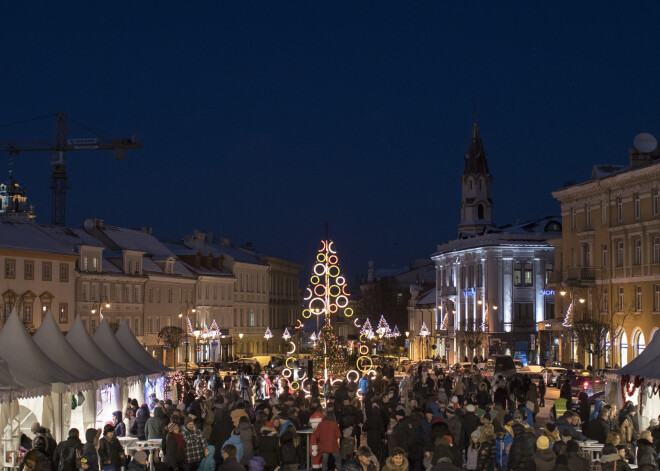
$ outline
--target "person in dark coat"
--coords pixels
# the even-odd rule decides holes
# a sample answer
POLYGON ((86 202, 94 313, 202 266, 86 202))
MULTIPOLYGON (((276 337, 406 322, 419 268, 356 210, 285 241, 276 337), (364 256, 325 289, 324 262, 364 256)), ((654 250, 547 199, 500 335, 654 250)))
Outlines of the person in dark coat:
POLYGON ((589 423, 587 429, 587 435, 589 439, 595 440, 600 443, 605 444, 607 440, 607 437, 610 432, 610 425, 607 420, 609 416, 609 410, 603 407, 599 410, 597 418, 589 423))
POLYGON ((115 428, 115 437, 126 437, 126 428, 123 422, 123 416, 121 411, 114 411, 112 415, 113 424, 115 428))
POLYGON ((215 458, 216 462, 220 462, 222 457, 222 446, 231 436, 234 429, 234 425, 230 415, 229 414, 226 409, 216 408, 214 413, 215 415, 214 422, 212 428, 209 443, 215 446, 215 458))
POLYGON ((534 454, 536 438, 533 429, 527 427, 521 423, 514 423, 512 428, 514 438, 509 452, 508 463, 508 469, 512 471, 529 471, 534 465, 534 454))
POLYGON ((490 424, 480 426, 480 447, 477 468, 478 471, 493 471, 495 468, 495 438, 494 427, 490 424))
POLYGON ((183 438, 179 431, 179 426, 173 422, 167 425, 165 437, 162 442, 164 457, 163 463, 167 465, 171 471, 180 471, 184 469, 185 457, 185 446, 183 438))
POLYGON ((561 385, 560 393, 559 397, 565 399, 569 405, 572 401, 572 392, 571 388, 570 379, 567 378, 562 386, 561 385))
POLYGON ((245 471, 245 467, 238 462, 236 458, 237 450, 234 445, 228 444, 222 450, 222 457, 224 461, 222 465, 219 469, 222 471, 245 471))
POLYGON ((67 440, 60 442, 57 446, 54 452, 53 461, 58 471, 77 471, 77 461, 82 455, 83 445, 79 437, 79 429, 73 428, 69 430, 67 440))
POLYGON ((471 435, 480 425, 479 419, 476 414, 476 407, 472 404, 466 405, 466 413, 463 419, 462 424, 462 428, 463 436, 462 441, 466 451, 469 444, 471 435))
POLYGON ((114 467, 116 471, 120 471, 120 469, 124 464, 125 458, 124 450, 118 439, 114 436, 114 426, 110 424, 106 424, 103 431, 103 437, 100 439, 98 451, 101 468, 108 466, 114 467))
POLYGON ((383 440, 386 431, 380 409, 377 403, 373 403, 372 406, 371 411, 362 429, 367 433, 367 444, 375 455, 380 458, 383 454, 383 440))
POLYGON ((658 457, 653 444, 653 438, 651 432, 648 430, 643 430, 639 435, 637 442, 637 463, 640 464, 644 463, 653 465, 658 470, 658 457))
POLYGON ((47 438, 41 435, 37 435, 33 440, 33 449, 37 454, 33 456, 34 460, 38 468, 43 468, 47 471, 52 471, 53 467, 52 458, 51 459, 52 454, 47 453, 48 443, 47 438))
POLYGON ((589 421, 589 417, 591 413, 591 406, 586 392, 582 391, 578 395, 578 400, 579 406, 578 413, 582 426, 585 426, 589 421))
POLYGON ((148 466, 148 459, 147 454, 143 451, 138 451, 133 457, 127 468, 128 471, 145 471, 148 466))
POLYGON ((533 458, 536 471, 552 471, 556 463, 556 456, 553 450, 549 446, 549 439, 545 436, 540 436, 536 442, 537 450, 533 458))
POLYGON ((23 458, 22 465, 22 469, 26 471, 51 471, 52 464, 48 455, 44 452, 35 448, 26 453, 23 458))
POLYGON ((130 433, 138 438, 138 440, 146 440, 146 436, 145 429, 146 423, 150 416, 150 412, 148 407, 145 403, 137 410, 136 418, 130 430, 130 433))
POLYGON ((97 450, 99 443, 99 439, 101 435, 101 429, 96 429, 90 428, 85 431, 85 437, 86 441, 83 447, 82 451, 83 455, 89 455, 87 462, 89 471, 99 471, 99 462, 98 457, 97 450))
POLYGON ((257 455, 263 457, 265 461, 265 471, 272 471, 280 465, 279 458, 279 440, 277 432, 273 427, 263 426, 260 432, 259 443, 257 455))
MULTIPOLYGON (((46 442, 46 446, 42 449, 48 456, 50 461, 53 462, 53 455, 57 444, 50 433, 46 428, 42 427, 38 427, 35 432, 37 436, 43 436, 46 442)), ((33 442, 33 446, 35 446, 34 441, 33 442)))
POLYGON ((567 466, 570 471, 589 471, 589 461, 579 455, 579 445, 577 441, 573 440, 569 440, 566 444, 566 448, 567 466))
POLYGON ((606 444, 603 448, 600 460, 602 471, 615 471, 615 462, 616 464, 616 471, 630 471, 631 469, 626 461, 622 458, 617 449, 614 445, 610 444, 606 444))

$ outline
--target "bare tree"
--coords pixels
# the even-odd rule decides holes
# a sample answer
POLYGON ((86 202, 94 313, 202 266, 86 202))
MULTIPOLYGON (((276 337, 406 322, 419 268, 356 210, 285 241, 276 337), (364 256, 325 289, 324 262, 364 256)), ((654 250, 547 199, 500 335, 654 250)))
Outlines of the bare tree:
POLYGON ((177 326, 164 326, 159 332, 157 336, 159 340, 163 341, 168 347, 173 349, 175 362, 177 357, 176 353, 179 346, 184 339, 186 335, 183 329, 177 326))
POLYGON ((612 347, 617 343, 623 332, 623 327, 628 319, 634 312, 633 304, 625 300, 622 306, 615 305, 610 298, 607 303, 603 287, 599 286, 596 290, 596 295, 592 306, 588 306, 584 309, 574 309, 574 321, 571 327, 570 333, 580 347, 593 356, 596 365, 600 365, 602 358, 606 357, 608 350, 612 359, 612 347))
POLYGON ((471 319, 466 323, 462 324, 461 329, 457 331, 458 337, 460 340, 464 342, 467 347, 471 352, 472 359, 476 354, 476 349, 481 347, 487 335, 485 331, 471 319))

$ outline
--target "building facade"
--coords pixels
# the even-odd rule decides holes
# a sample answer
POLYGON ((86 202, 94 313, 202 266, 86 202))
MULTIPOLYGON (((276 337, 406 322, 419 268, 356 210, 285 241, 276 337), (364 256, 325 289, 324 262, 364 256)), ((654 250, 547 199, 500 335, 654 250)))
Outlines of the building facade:
POLYGON ((592 337, 572 338, 570 342, 566 342, 562 354, 565 359, 574 359, 586 365, 603 366, 623 366, 641 353, 660 326, 660 155, 657 149, 651 152, 629 149, 629 166, 594 166, 590 180, 553 192, 553 196, 560 201, 563 224, 562 238, 554 241, 556 270, 553 276, 555 290, 565 292, 564 296, 558 297, 558 313, 563 322, 554 326, 567 337, 571 319, 575 330, 580 331, 582 322, 603 326, 603 332, 592 337))

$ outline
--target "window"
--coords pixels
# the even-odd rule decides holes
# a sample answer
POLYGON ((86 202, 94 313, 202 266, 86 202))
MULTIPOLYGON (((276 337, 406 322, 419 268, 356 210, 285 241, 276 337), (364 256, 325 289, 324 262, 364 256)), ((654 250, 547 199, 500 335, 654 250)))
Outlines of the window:
POLYGON ((25 260, 24 263, 24 279, 29 280, 33 280, 34 278, 34 261, 32 260, 25 260))
POLYGON ((149 317, 148 320, 147 325, 148 327, 147 332, 150 334, 154 333, 153 332, 153 317, 149 317))
POLYGON ((545 307, 544 320, 554 319, 554 312, 555 304, 552 302, 547 302, 545 303, 545 307))
POLYGON ((513 282, 514 286, 522 286, 522 264, 519 263, 515 263, 514 265, 513 278, 513 282))
POLYGON ((653 242, 653 262, 656 263, 660 263, 660 237, 654 237, 653 242))
POLYGON ((654 309, 652 309, 656 312, 660 312, 660 285, 654 285, 654 309))
POLYGON ((88 269, 88 258, 87 256, 83 256, 82 261, 82 269, 83 271, 87 271, 88 269))
POLYGON ((156 333, 160 332, 161 328, 161 321, 160 317, 156 317, 155 320, 155 333, 156 333))
POLYGON ((157 303, 161 303, 161 292, 160 288, 156 288, 156 301, 157 303))
POLYGON ((464 265, 460 270, 461 270, 461 284, 463 288, 467 287, 467 283, 466 272, 464 265))
POLYGON ((590 229, 591 227, 591 220, 590 216, 591 208, 589 204, 588 203, 585 207, 585 227, 586 229, 590 229))
POLYGON ((149 303, 153 303, 153 289, 151 286, 148 290, 148 301, 149 303))
POLYGON ((249 318, 249 326, 253 327, 256 325, 255 322, 255 314, 253 309, 250 309, 249 318))
POLYGON ((168 303, 172 303, 173 301, 173 289, 171 288, 169 289, 168 290, 168 303))
POLYGON ((571 213, 571 229, 574 230, 576 229, 576 216, 577 210, 574 208, 572 208, 571 213))
POLYGON ((140 325, 139 318, 135 318, 134 321, 134 325, 133 332, 135 336, 140 335, 139 329, 140 325))
POLYGON ((88 299, 88 295, 87 284, 85 283, 84 282, 81 286, 81 297, 82 301, 87 301, 88 299))
POLYGON ((140 287, 138 286, 134 286, 133 293, 133 303, 139 304, 140 302, 140 287))
POLYGON ((545 267, 544 287, 547 288, 551 280, 553 269, 553 263, 547 263, 546 262, 545 267))
POLYGON ((42 281, 50 281, 52 278, 52 263, 50 262, 42 262, 42 281))
POLYGON ((617 197, 616 201, 617 203, 617 221, 622 223, 623 219, 623 208, 622 197, 617 197))
POLYGON ((591 267, 591 262, 590 245, 588 244, 583 244, 583 262, 582 266, 585 267, 591 267))
POLYGON ((642 287, 640 286, 635 286, 635 310, 637 311, 641 311, 642 309, 642 287))
POLYGON ((533 267, 531 263, 525 263, 523 267, 524 273, 524 286, 533 286, 533 267))
POLYGON ((126 303, 130 303, 130 289, 128 284, 126 284, 122 286, 122 293, 123 301, 126 303))
POLYGON ((531 327, 534 325, 533 308, 533 303, 514 303, 514 325, 521 327, 531 327))
POLYGON ((477 268, 477 286, 479 287, 483 286, 483 267, 480 263, 477 268))
POLYGON ((15 271, 16 263, 14 259, 6 259, 5 262, 5 278, 12 279, 16 278, 15 277, 15 271))
POLYGON ((92 270, 95 271, 99 271, 99 261, 98 257, 92 257, 92 270))
POLYGON ((634 242, 634 264, 637 265, 641 265, 642 263, 642 243, 641 239, 636 239, 634 242))
POLYGON ((58 311, 59 313, 59 323, 67 323, 68 321, 68 304, 66 303, 61 303, 60 302, 58 311))
POLYGON ((474 268, 473 266, 469 266, 468 269, 468 286, 472 287, 473 285, 474 287, 474 279, 473 275, 474 271, 473 272, 474 268))
POLYGON ((654 190, 653 193, 653 214, 656 215, 660 214, 660 202, 659 198, 660 198, 658 190, 654 190))
POLYGON ((92 317, 91 316, 89 326, 90 324, 90 331, 93 335, 94 334, 96 330, 97 320, 95 317, 92 317))
POLYGON ((618 241, 617 244, 617 267, 622 267, 624 263, 624 245, 623 241, 618 241))
POLYGON ((639 219, 641 216, 641 210, 640 199, 639 194, 634 194, 633 198, 634 200, 634 205, 635 219, 639 219))
POLYGON ((23 319, 24 323, 29 324, 31 324, 33 320, 32 311, 33 304, 31 303, 25 303, 24 301, 23 308, 23 319))
POLYGON ((69 279, 69 268, 67 264, 60 264, 60 281, 63 282, 67 282, 69 279))
POLYGON ((133 262, 129 260, 128 263, 128 274, 132 274, 133 272, 133 262))
POLYGON ((608 249, 607 245, 603 243, 602 248, 602 267, 605 268, 607 267, 608 249))
POLYGON ((603 298, 602 296, 603 302, 602 311, 607 312, 608 310, 608 290, 607 286, 604 286, 603 289, 603 298))
POLYGON ((622 286, 620 286, 618 290, 618 309, 619 311, 623 311, 624 301, 624 287, 622 286))
POLYGON ((602 224, 605 225, 607 224, 607 214, 608 202, 607 200, 603 200, 601 204, 601 212, 602 224))

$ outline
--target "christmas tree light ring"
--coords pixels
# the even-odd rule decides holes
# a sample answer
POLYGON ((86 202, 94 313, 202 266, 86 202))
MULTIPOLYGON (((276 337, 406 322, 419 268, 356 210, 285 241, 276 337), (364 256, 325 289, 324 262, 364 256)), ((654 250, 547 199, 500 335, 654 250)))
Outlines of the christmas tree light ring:
POLYGON ((340 308, 345 308, 348 304, 348 299, 346 296, 342 295, 342 296, 337 297, 336 302, 337 306, 340 308))
POLYGON ((343 294, 347 296, 350 296, 350 291, 347 284, 344 284, 342 287, 343 294))
POLYGON ((326 290, 325 285, 319 284, 314 287, 314 292, 315 296, 320 297, 322 297, 326 295, 326 290))
POLYGON ((367 372, 373 368, 373 360, 368 356, 360 356, 356 361, 356 365, 358 370, 364 373, 366 373, 367 372), (365 369, 363 364, 365 360, 369 362, 369 367, 365 369))
POLYGON ((375 379, 377 375, 377 374, 376 370, 372 369, 371 370, 366 373, 366 374, 371 376, 371 379, 375 379))
POLYGON ((329 308, 329 312, 334 314, 335 313, 338 311, 338 308, 336 304, 332 303, 329 308))
POLYGON ((344 277, 342 276, 338 276, 335 281, 336 284, 340 286, 345 285, 346 282, 344 277))
POLYGON ((360 375, 358 371, 354 370, 349 370, 346 375, 346 379, 350 382, 358 382, 360 375), (355 375, 355 380, 351 379, 351 374, 354 373, 355 375))
POLYGON ((313 295, 313 294, 312 290, 308 287, 305 291, 305 295, 303 299, 306 301, 311 299, 313 295))
POLYGON ((324 263, 325 263, 326 259, 326 255, 324 253, 321 253, 317 254, 317 262, 324 263))
POLYGON ((330 296, 335 297, 339 296, 341 293, 341 289, 339 286, 335 285, 331 285, 329 288, 329 292, 330 296))
POLYGON ((322 240, 321 243, 321 249, 320 247, 319 252, 325 252, 327 249, 327 242, 324 240, 322 240))
POLYGON ((302 311, 302 316, 307 319, 309 319, 310 318, 312 314, 310 310, 308 309, 306 309, 302 311))
POLYGON ((361 333, 359 339, 361 343, 363 343, 367 341, 368 339, 364 333, 362 335, 361 333))
MULTIPOLYGON (((318 276, 314 275, 310 277, 310 282, 314 285, 318 284, 320 282, 320 278, 318 276)), ((310 290, 311 293, 311 290, 308 286, 307 290, 310 290)))
POLYGON ((317 263, 313 268, 313 273, 316 275, 320 276, 325 275, 326 271, 326 265, 319 263, 317 263))
POLYGON ((359 387, 356 391, 356 397, 361 400, 362 400, 363 396, 359 387))
POLYGON ((324 314, 326 311, 326 307, 325 300, 322 299, 317 297, 318 298, 315 298, 310 301, 309 308, 313 314, 317 315, 324 314))
MULTIPOLYGON (((344 310, 344 315, 347 317, 349 317, 353 316, 354 312, 352 308, 349 307, 344 310)), ((360 327, 358 326, 357 326, 358 328, 360 327)))
POLYGON ((300 382, 300 387, 305 393, 310 394, 310 380, 308 379, 301 379, 300 382), (307 388, 305 388, 305 382, 309 383, 308 384, 307 388))
POLYGON ((324 378, 320 378, 318 381, 318 385, 319 389, 321 392, 322 395, 324 393, 322 393, 326 380, 324 378))
POLYGON ((340 384, 344 381, 340 378, 336 378, 338 379, 331 379, 331 385, 334 386, 337 384, 340 384))
POLYGON ((368 355, 369 351, 369 347, 366 345, 360 345, 359 350, 360 355, 363 356, 368 355))
MULTIPOLYGON (((358 323, 359 319, 357 318, 354 319, 354 324, 356 328, 361 328, 361 324, 358 323)), ((349 307, 348 309, 350 309, 349 307)))
POLYGON ((286 368, 282 370, 282 376, 287 379, 291 377, 292 373, 292 371, 288 368, 286 368))
POLYGON ((327 260, 330 265, 337 265, 338 263, 338 259, 337 255, 334 255, 334 254, 327 257, 327 260))
POLYGON ((332 265, 328 267, 327 271, 329 276, 334 277, 335 277, 339 276, 340 272, 340 271, 339 267, 335 265, 332 265))
POLYGON ((285 361, 285 367, 288 369, 293 369, 294 367, 294 365, 289 366, 289 361, 294 361, 295 363, 296 358, 294 357, 287 357, 285 361))
POLYGON ((300 386, 298 381, 295 381, 291 383, 290 387, 295 391, 297 391, 300 387, 300 386))
POLYGON ((334 241, 329 241, 328 245, 327 246, 329 252, 333 254, 336 254, 336 251, 334 247, 334 241))

